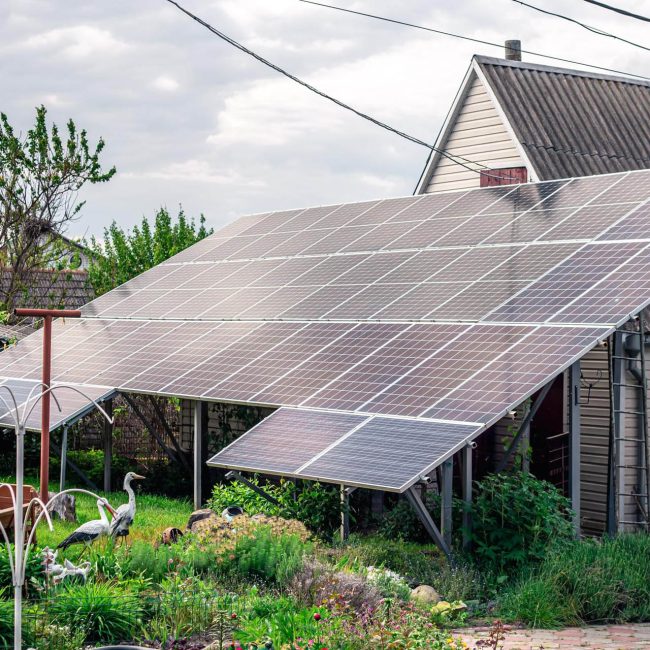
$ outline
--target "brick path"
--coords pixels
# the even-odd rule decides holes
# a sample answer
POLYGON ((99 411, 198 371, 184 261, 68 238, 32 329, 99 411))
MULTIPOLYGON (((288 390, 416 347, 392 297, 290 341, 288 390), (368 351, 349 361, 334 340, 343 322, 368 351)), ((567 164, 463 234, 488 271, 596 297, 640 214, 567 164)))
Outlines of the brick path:
MULTIPOLYGON (((567 628, 560 630, 534 630, 512 629, 506 633, 506 639, 502 645, 502 650, 650 650, 650 623, 640 624, 593 626, 579 628, 567 628)), ((487 638, 488 628, 476 628, 457 631, 470 648, 474 648, 476 640, 487 638)))

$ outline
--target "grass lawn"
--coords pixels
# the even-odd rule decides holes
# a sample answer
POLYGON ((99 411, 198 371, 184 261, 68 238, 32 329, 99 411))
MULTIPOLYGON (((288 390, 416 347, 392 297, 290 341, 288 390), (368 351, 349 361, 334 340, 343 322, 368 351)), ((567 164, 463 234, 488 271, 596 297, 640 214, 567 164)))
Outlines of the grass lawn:
MULTIPOLYGON (((136 518, 130 532, 129 541, 141 540, 152 542, 157 541, 162 531, 169 527, 176 527, 184 530, 193 508, 189 500, 179 500, 147 494, 138 494, 136 489, 136 499, 137 509, 136 518)), ((45 522, 38 525, 37 536, 39 546, 46 546, 54 547, 82 523, 99 517, 95 500, 86 494, 76 494, 76 507, 78 522, 66 522, 53 517, 54 531, 50 532, 45 522)), ((127 494, 121 490, 109 493, 97 492, 100 496, 105 497, 115 509, 128 500, 127 494)), ((34 477, 25 477, 25 484, 33 486, 38 489, 39 481, 34 477)), ((0 476, 0 482, 15 483, 14 476, 0 476)), ((58 484, 50 483, 50 492, 58 491, 58 484)), ((72 558, 79 551, 71 550, 72 558)))

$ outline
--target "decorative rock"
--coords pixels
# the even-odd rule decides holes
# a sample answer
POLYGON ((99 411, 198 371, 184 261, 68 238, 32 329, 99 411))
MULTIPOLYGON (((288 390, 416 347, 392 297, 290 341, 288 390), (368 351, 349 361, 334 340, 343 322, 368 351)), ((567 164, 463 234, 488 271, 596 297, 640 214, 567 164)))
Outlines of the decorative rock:
POLYGON ((187 530, 192 530, 195 523, 206 519, 213 518, 218 518, 218 515, 213 511, 209 509, 202 509, 193 512, 190 516, 188 522, 187 526, 187 530))
POLYGON ((161 539, 161 543, 164 545, 169 545, 173 544, 177 542, 183 537, 183 533, 180 529, 173 527, 169 527, 162 532, 161 539))
POLYGON ((443 599, 434 588, 428 585, 420 585, 411 591, 411 597, 415 600, 417 600, 424 604, 437 604, 443 599))

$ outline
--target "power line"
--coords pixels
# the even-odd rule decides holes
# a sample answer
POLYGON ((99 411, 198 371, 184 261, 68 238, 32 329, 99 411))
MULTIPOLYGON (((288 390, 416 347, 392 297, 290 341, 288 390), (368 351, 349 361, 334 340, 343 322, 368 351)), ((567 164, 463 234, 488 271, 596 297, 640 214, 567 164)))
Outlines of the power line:
POLYGON ((650 18, 621 9, 596 0, 584 0, 587 2, 605 9, 613 11, 620 14, 646 22, 650 22, 650 18))
MULTIPOLYGON (((424 26, 408 22, 368 13, 345 8, 312 0, 298 0, 301 2, 343 12, 357 15, 421 30, 493 47, 503 48, 503 44, 496 43, 424 26)), ((522 53, 570 64, 583 66, 602 71, 641 79, 646 81, 650 81, 650 77, 645 76, 610 68, 582 62, 574 60, 522 49, 522 53)))
POLYGON ((395 128, 327 94, 266 59, 228 36, 186 9, 174 0, 166 0, 189 17, 229 44, 252 57, 261 63, 302 86, 314 93, 344 109, 349 111, 366 120, 409 141, 436 152, 453 162, 475 173, 500 180, 516 180, 514 176, 501 176, 471 167, 470 165, 478 165, 486 170, 487 166, 438 148, 416 137, 395 128))
POLYGON ((650 48, 613 34, 599 28, 588 25, 576 19, 535 6, 522 1, 523 0, 512 0, 516 3, 544 14, 562 19, 575 24, 595 34, 615 39, 638 48, 648 51, 650 51, 650 48))

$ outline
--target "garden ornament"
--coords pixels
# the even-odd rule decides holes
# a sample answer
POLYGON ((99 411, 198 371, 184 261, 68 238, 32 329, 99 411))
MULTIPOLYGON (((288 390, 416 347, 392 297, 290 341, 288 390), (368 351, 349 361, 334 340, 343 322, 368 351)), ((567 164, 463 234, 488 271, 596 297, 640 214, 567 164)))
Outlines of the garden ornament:
POLYGON ((92 520, 81 525, 58 545, 57 549, 65 550, 70 546, 76 544, 84 544, 88 547, 99 538, 106 536, 109 532, 110 523, 106 514, 106 508, 114 515, 115 512, 105 499, 99 498, 97 501, 97 505, 100 516, 100 519, 92 520))
POLYGON ((49 497, 51 506, 50 511, 58 516, 60 520, 73 522, 77 521, 76 512, 76 499, 74 495, 70 494, 59 494, 50 492, 49 497))
POLYGON ((232 521, 235 517, 243 515, 244 513, 243 509, 239 506, 229 506, 222 511, 222 517, 228 522, 232 521))
POLYGON ((128 495, 128 502, 118 507, 110 526, 109 534, 114 538, 124 538, 129 535, 129 530, 134 520, 136 512, 136 503, 135 494, 131 486, 132 480, 144 480, 144 477, 133 472, 128 472, 125 477, 123 486, 128 495))
POLYGON ((58 551, 50 549, 49 547, 45 547, 42 552, 44 572, 47 577, 55 577, 64 571, 64 567, 57 562, 58 551))
POLYGON ((76 566, 68 560, 65 560, 63 570, 60 574, 55 576, 53 580, 55 584, 59 584, 68 578, 75 577, 81 578, 84 583, 87 581, 87 578, 91 568, 91 562, 86 561, 76 566))

